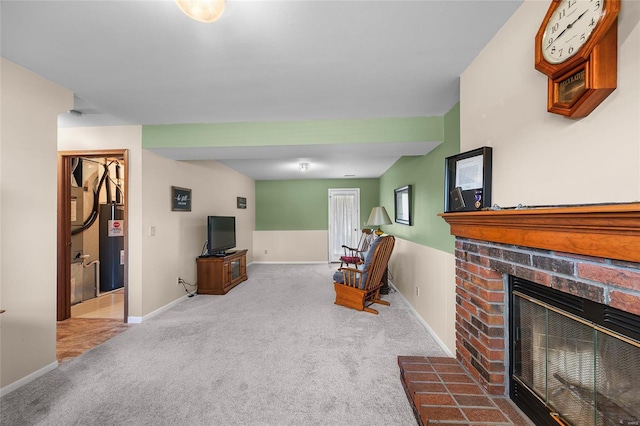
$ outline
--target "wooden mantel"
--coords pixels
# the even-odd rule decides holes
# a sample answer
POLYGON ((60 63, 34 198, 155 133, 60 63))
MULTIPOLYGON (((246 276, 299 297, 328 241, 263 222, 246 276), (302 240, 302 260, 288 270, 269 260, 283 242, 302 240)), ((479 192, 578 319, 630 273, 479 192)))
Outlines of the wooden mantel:
POLYGON ((440 214, 451 227, 451 234, 460 237, 561 252, 579 254, 640 263, 640 202, 639 203, 615 204, 541 208, 493 210, 469 212, 457 212, 440 214))

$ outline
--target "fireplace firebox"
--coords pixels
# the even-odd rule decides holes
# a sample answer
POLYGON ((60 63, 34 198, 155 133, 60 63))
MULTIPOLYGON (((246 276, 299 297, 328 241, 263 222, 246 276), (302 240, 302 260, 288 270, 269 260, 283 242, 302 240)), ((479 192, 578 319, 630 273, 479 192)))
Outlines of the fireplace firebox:
POLYGON ((631 426, 640 425, 640 317, 630 313, 510 275, 509 279, 510 393, 511 399, 538 425, 555 425, 560 424, 605 426, 624 425, 631 426))

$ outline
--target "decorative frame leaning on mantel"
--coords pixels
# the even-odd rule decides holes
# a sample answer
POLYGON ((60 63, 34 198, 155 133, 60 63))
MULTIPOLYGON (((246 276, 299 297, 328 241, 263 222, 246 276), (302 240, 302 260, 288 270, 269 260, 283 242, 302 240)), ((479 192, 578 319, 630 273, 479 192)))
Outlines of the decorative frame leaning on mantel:
POLYGON ((445 193, 444 212, 473 211, 491 207, 492 158, 492 148, 487 146, 445 158, 445 193))

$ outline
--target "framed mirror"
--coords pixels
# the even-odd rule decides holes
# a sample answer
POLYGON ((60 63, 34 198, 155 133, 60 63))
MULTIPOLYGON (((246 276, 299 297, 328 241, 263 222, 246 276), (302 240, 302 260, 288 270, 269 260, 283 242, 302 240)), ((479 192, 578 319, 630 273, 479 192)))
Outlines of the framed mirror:
POLYGON ((412 219, 411 215, 412 205, 412 196, 411 185, 408 185, 401 187, 394 190, 395 195, 394 199, 395 213, 395 222, 401 224, 412 225, 412 219))

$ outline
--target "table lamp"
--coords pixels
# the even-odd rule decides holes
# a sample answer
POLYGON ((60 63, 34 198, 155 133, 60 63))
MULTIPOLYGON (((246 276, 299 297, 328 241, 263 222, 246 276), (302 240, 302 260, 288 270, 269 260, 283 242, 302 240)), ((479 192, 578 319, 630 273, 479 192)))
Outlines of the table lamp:
POLYGON ((380 225, 393 224, 387 213, 384 207, 374 207, 372 210, 367 222, 365 226, 376 226, 379 228, 375 232, 376 235, 379 236, 383 234, 383 230, 380 230, 380 225))

